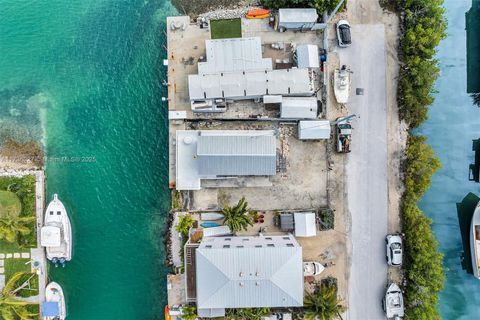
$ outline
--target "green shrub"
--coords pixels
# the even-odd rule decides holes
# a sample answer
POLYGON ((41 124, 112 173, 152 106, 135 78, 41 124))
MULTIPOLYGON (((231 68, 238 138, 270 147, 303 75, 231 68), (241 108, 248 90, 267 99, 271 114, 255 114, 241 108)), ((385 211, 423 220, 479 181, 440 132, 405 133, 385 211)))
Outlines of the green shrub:
POLYGON ((195 221, 191 215, 187 214, 186 214, 179 217, 179 221, 175 228, 177 232, 181 234, 184 239, 188 238, 188 233, 190 229, 191 228, 192 228, 195 222, 195 221))
POLYGON ((319 216, 320 219, 319 224, 320 230, 326 230, 333 229, 334 227, 334 214, 333 210, 329 209, 324 209, 320 211, 319 216))
POLYGON ((438 250, 438 244, 431 229, 431 220, 427 218, 417 206, 417 202, 429 187, 433 175, 440 167, 440 162, 435 156, 433 151, 422 136, 410 136, 407 145, 405 167, 406 165, 405 188, 402 206, 402 228, 405 235, 405 272, 407 281, 405 295, 406 319, 416 320, 421 319, 440 319, 437 308, 438 294, 443 288, 444 278, 443 257, 438 250))
POLYGON ((398 10, 404 13, 402 21, 403 37, 400 43, 400 57, 402 61, 398 90, 400 115, 413 129, 420 126, 422 122, 426 120, 428 115, 428 108, 433 102, 432 92, 434 83, 439 74, 438 61, 433 58, 436 52, 436 48, 439 43, 445 36, 445 32, 447 23, 444 17, 443 0, 397 0, 397 4, 398 10))

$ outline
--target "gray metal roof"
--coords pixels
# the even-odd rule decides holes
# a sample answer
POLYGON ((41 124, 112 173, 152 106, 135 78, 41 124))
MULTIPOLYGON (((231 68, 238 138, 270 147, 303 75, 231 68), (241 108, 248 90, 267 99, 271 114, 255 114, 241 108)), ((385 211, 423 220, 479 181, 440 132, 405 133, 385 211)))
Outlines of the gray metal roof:
POLYGON ((317 22, 318 16, 316 9, 312 8, 283 8, 279 10, 279 19, 280 23, 296 23, 313 22, 317 22))
POLYGON ((246 71, 272 70, 272 58, 262 58, 262 52, 261 41, 259 37, 252 37, 248 38, 219 39, 213 40, 206 40, 206 52, 207 62, 198 62, 198 74, 211 74, 223 72, 246 71))
POLYGON ((302 45, 298 45, 296 49, 297 61, 297 66, 300 68, 320 68, 320 60, 318 46, 311 44, 304 44, 302 45))
POLYGON ((277 69, 279 70, 257 71, 246 71, 248 72, 237 71, 229 73, 222 73, 199 75, 189 75, 188 80, 189 96, 191 100, 213 99, 218 98, 245 99, 249 99, 266 95, 293 95, 310 96, 314 94, 314 88, 313 79, 308 69, 277 69))
POLYGON ((239 308, 262 307, 291 307, 303 305, 303 283, 302 250, 292 235, 285 237, 280 236, 262 237, 230 237, 230 241, 226 241, 227 237, 217 238, 208 238, 209 242, 202 242, 196 253, 197 305, 199 309, 239 308))
POLYGON ((197 158, 199 162, 199 172, 201 176, 241 175, 276 175, 276 139, 273 135, 273 131, 263 131, 261 136, 258 132, 248 135, 243 134, 233 135, 199 135, 197 145, 197 158))
POLYGON ((318 103, 316 97, 283 97, 281 105, 281 118, 306 119, 310 119, 317 118, 318 112, 318 103))
POLYGON ((298 128, 298 136, 300 140, 306 140, 325 139, 329 139, 331 134, 331 128, 329 120, 306 120, 304 121, 299 121, 298 128))

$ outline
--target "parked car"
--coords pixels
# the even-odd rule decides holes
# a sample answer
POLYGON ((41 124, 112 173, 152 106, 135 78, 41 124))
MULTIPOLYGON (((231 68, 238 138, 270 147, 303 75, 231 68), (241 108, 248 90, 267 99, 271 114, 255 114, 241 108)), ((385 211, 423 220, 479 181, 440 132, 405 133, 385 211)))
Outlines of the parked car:
POLYGON ((305 262, 303 263, 304 277, 310 276, 314 276, 320 274, 323 270, 324 272, 325 267, 321 264, 319 262, 309 261, 310 262, 305 262))
POLYGON ((386 253, 387 263, 391 266, 399 267, 402 265, 402 261, 403 249, 402 239, 399 235, 395 235, 393 234, 391 235, 387 235, 386 240, 386 253))
POLYGON ((351 45, 351 35, 350 24, 345 20, 340 20, 337 24, 336 26, 338 42, 339 47, 347 47, 351 45))

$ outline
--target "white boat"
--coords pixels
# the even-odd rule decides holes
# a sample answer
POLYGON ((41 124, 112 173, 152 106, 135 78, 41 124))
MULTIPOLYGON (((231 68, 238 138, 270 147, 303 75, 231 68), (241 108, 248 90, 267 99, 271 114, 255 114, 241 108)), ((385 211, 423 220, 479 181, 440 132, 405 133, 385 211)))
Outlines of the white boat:
POLYGON ((303 262, 304 277, 309 276, 315 276, 319 274, 325 270, 325 267, 321 264, 318 262, 312 261, 308 261, 310 262, 303 262))
POLYGON ((397 320, 397 319, 401 319, 404 315, 404 306, 403 295, 400 289, 397 284, 393 283, 388 287, 385 296, 383 300, 383 307, 386 313, 386 317, 389 319, 393 318, 397 320))
POLYGON ((335 97, 338 103, 344 104, 348 102, 350 90, 350 75, 351 71, 344 65, 339 69, 335 69, 334 73, 333 84, 335 97))
POLYGON ((66 261, 70 261, 72 256, 72 233, 70 221, 63 203, 59 200, 57 194, 54 194, 54 197, 47 207, 44 219, 44 225, 41 229, 41 245, 46 248, 47 258, 52 261, 55 265, 60 264, 64 266, 66 261))
POLYGON ((471 226, 470 246, 473 271, 474 276, 478 279, 480 279, 480 201, 476 207, 472 217, 471 226))
POLYGON ((64 320, 66 317, 66 305, 64 296, 63 291, 59 284, 55 282, 52 282, 47 285, 45 293, 45 299, 46 301, 42 303, 41 308, 41 314, 44 320, 64 320))

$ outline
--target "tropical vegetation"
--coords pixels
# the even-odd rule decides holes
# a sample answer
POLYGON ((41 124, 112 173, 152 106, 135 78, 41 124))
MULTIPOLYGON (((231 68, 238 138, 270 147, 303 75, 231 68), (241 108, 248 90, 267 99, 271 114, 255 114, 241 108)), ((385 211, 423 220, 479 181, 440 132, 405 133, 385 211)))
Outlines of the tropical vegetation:
POLYGON ((35 221, 35 176, 25 176, 23 177, 0 177, 0 251, 23 248, 28 248, 36 246, 35 221))
POLYGON ((400 116, 408 123, 411 128, 415 128, 428 118, 428 108, 433 102, 433 85, 439 74, 438 62, 434 57, 437 45, 446 35, 445 31, 447 24, 444 16, 443 0, 395 0, 396 7, 403 13, 402 16, 401 26, 403 31, 403 36, 400 42, 400 53, 401 65, 398 92, 398 99, 400 112, 400 116))
MULTIPOLYGON (((431 220, 427 218, 417 206, 418 201, 430 186, 431 178, 440 166, 440 162, 435 156, 433 151, 422 136, 410 135, 407 143, 406 158, 404 162, 405 178, 405 189, 402 201, 402 229, 405 235, 405 272, 406 280, 405 297, 406 319, 440 319, 437 308, 438 294, 442 289, 444 280, 443 258, 438 249, 438 243, 431 229, 431 220)), ((439 74, 438 62, 435 58, 436 48, 439 43, 444 37, 447 24, 444 15, 443 0, 391 0, 397 10, 401 12, 401 25, 403 36, 400 42, 399 54, 401 63, 398 92, 398 103, 401 118, 412 128, 417 128, 427 119, 429 106, 433 103, 433 85, 439 74)))
POLYGON ((226 312, 226 319, 245 320, 261 320, 262 318, 271 314, 271 309, 269 308, 243 308, 239 309, 227 309, 226 312))
POLYGON ((189 229, 193 227, 195 221, 191 215, 190 214, 186 214, 179 217, 179 221, 175 228, 177 232, 181 234, 184 239, 188 238, 189 229))
POLYGON ((229 227, 232 232, 235 232, 248 229, 248 227, 253 225, 253 220, 250 214, 252 211, 248 206, 248 204, 243 196, 236 205, 231 207, 232 206, 227 205, 223 208, 221 212, 224 217, 224 223, 229 227))
POLYGON ((327 12, 329 13, 333 11, 340 1, 341 0, 261 0, 261 4, 265 7, 275 9, 281 8, 296 7, 311 7, 316 8, 318 12, 322 13, 327 12))
POLYGON ((443 288, 444 279, 443 256, 439 253, 437 241, 431 229, 431 220, 424 215, 417 205, 418 200, 422 197, 430 185, 432 176, 440 167, 440 161, 436 158, 432 149, 425 141, 425 136, 409 136, 407 144, 405 166, 406 166, 405 187, 402 204, 402 228, 405 235, 405 266, 406 286, 405 297, 406 319, 418 320, 427 319, 440 319, 437 307, 439 293, 443 288))
POLYGON ((20 289, 19 288, 18 284, 21 278, 25 277, 26 273, 18 272, 9 279, 0 293, 0 318, 4 320, 29 320, 38 319, 38 313, 31 311, 35 308, 29 308, 34 305, 36 304, 34 303, 24 300, 20 300, 16 290, 20 289))
POLYGON ((337 287, 334 280, 333 282, 323 282, 319 285, 317 285, 313 293, 307 292, 305 293, 304 304, 304 319, 309 320, 314 320, 318 319, 323 320, 328 320, 341 319, 341 314, 346 311, 346 307, 342 305, 337 295, 337 287))
POLYGON ((186 306, 182 306, 182 315, 181 315, 183 320, 193 320, 197 319, 196 307, 194 306, 188 305, 184 305, 186 306))
POLYGON ((0 240, 4 240, 10 243, 18 243, 21 236, 25 236, 29 235, 33 232, 32 228, 32 224, 35 220, 35 217, 17 217, 19 216, 10 217, 12 216, 0 217, 0 240))

